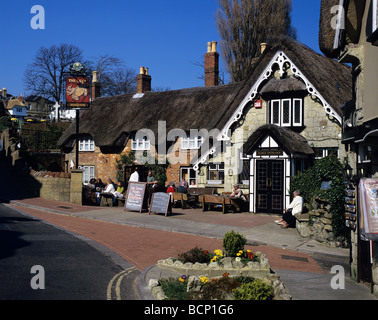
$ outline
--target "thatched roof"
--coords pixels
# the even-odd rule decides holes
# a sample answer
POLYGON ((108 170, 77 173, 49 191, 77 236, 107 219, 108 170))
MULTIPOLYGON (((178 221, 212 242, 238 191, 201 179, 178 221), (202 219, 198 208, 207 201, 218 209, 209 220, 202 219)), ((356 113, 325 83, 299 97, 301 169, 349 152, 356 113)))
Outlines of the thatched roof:
MULTIPOLYGON (((334 109, 341 115, 340 106, 351 99, 352 87, 352 80, 350 68, 323 56, 294 40, 286 37, 280 37, 268 47, 255 64, 251 75, 244 81, 232 84, 214 87, 202 87, 162 92, 147 92, 141 98, 136 98, 131 94, 96 99, 92 104, 92 110, 80 111, 80 134, 89 134, 94 140, 96 145, 100 147, 124 146, 130 134, 144 128, 152 130, 157 140, 158 121, 166 121, 167 132, 175 128, 182 129, 188 132, 192 129, 223 129, 226 123, 231 117, 268 65, 278 50, 283 50, 334 109)), ((71 124, 57 143, 63 147, 73 147, 75 135, 75 123, 71 124)))
POLYGON ((274 125, 269 124, 261 127, 255 131, 244 145, 243 148, 243 153, 250 154, 268 135, 275 139, 276 142, 279 143, 286 152, 291 155, 298 156, 312 156, 314 153, 313 149, 310 147, 307 141, 304 137, 297 133, 287 128, 281 127, 274 125))
POLYGON ((288 77, 290 78, 280 79, 273 78, 266 83, 260 91, 260 94, 277 93, 281 94, 285 92, 297 92, 306 91, 306 85, 300 80, 294 77, 288 77))
POLYGON ((334 42, 336 33, 336 29, 332 27, 331 21, 335 18, 335 14, 332 14, 331 10, 333 6, 340 4, 340 0, 321 0, 321 8, 319 28, 319 45, 320 49, 326 56, 334 58, 338 57, 339 50, 334 49, 334 42))

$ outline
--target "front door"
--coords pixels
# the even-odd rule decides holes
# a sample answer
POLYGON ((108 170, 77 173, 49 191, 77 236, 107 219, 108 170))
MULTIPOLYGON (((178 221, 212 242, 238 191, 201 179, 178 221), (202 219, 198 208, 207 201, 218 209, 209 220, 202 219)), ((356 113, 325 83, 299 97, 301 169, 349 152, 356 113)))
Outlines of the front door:
POLYGON ((263 213, 282 214, 283 210, 284 184, 284 161, 258 160, 256 163, 256 213, 263 213))

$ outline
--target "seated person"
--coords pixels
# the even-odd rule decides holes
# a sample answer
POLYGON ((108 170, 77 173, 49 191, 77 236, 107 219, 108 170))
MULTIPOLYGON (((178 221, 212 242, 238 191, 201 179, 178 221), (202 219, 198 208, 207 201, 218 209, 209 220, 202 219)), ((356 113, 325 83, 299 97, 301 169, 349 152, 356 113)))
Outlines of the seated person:
POLYGON ((180 193, 186 193, 184 194, 188 193, 187 188, 185 186, 185 181, 182 181, 180 185, 177 189, 177 192, 180 193))
POLYGON ((124 186, 122 182, 118 182, 118 186, 116 190, 113 195, 113 201, 115 205, 117 199, 123 199, 124 197, 123 193, 124 191, 124 186))
POLYGON ((295 216, 301 214, 303 209, 303 199, 300 195, 300 191, 296 190, 295 192, 294 190, 294 196, 293 201, 289 204, 288 208, 284 211, 283 217, 279 220, 274 221, 278 224, 283 225, 283 228, 295 227, 296 221, 295 216))
POLYGON ((175 191, 175 183, 173 182, 171 182, 168 187, 166 193, 174 193, 175 191))
POLYGON ((192 180, 189 186, 189 188, 197 188, 197 186, 193 180, 192 180))
POLYGON ((114 194, 115 190, 114 182, 109 178, 108 177, 108 182, 109 182, 107 186, 106 187, 106 188, 103 193, 109 193, 114 194))
POLYGON ((236 211, 240 212, 241 211, 241 207, 244 203, 246 200, 245 196, 243 195, 243 191, 241 190, 237 184, 235 184, 233 188, 233 190, 230 196, 230 197, 233 201, 234 204, 236 208, 236 211))

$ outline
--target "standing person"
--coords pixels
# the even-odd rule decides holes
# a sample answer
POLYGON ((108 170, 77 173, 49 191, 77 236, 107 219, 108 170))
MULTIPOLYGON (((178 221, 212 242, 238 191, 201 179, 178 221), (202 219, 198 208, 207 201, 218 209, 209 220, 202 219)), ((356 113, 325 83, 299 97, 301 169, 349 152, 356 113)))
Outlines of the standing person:
POLYGON ((303 199, 300 195, 300 191, 296 190, 295 192, 294 190, 294 196, 293 200, 289 205, 287 209, 284 212, 282 219, 274 221, 278 224, 283 225, 283 229, 284 228, 294 227, 295 225, 296 219, 295 221, 295 216, 301 214, 303 209, 303 199))
POLYGON ((151 171, 149 171, 147 177, 147 182, 149 185, 153 185, 155 183, 155 179, 154 176, 153 176, 151 171))
POLYGON ((140 177, 139 179, 138 167, 135 167, 134 171, 131 175, 129 181, 130 182, 139 182, 140 180, 139 181, 140 177))

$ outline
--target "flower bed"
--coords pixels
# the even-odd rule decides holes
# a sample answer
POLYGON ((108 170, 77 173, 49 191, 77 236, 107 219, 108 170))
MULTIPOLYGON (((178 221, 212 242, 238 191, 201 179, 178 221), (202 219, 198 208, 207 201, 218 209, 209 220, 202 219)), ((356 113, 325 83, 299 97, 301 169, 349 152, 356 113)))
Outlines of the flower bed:
POLYGON ((266 255, 260 252, 253 252, 249 250, 243 250, 246 240, 243 235, 230 231, 224 237, 223 243, 226 253, 219 249, 210 252, 197 247, 178 255, 178 258, 170 258, 158 261, 157 266, 160 268, 165 268, 181 276, 171 279, 151 279, 149 285, 152 294, 158 299, 166 299, 167 297, 161 285, 170 293, 168 299, 175 299, 175 288, 179 290, 181 299, 205 299, 209 300, 214 299, 229 300, 235 297, 239 299, 263 299, 288 300, 292 297, 288 295, 284 286, 276 274, 271 273, 270 265, 266 255))
POLYGON ((157 266, 163 268, 168 268, 181 274, 185 274, 189 276, 199 276, 206 275, 209 277, 214 277, 221 276, 226 273, 237 276, 242 276, 263 277, 270 274, 270 267, 269 262, 264 253, 258 252, 254 253, 252 259, 244 258, 244 255, 251 254, 247 252, 243 253, 243 256, 235 257, 224 257, 221 250, 215 250, 219 254, 215 254, 209 263, 189 262, 184 263, 176 258, 170 258, 158 261, 157 266))

